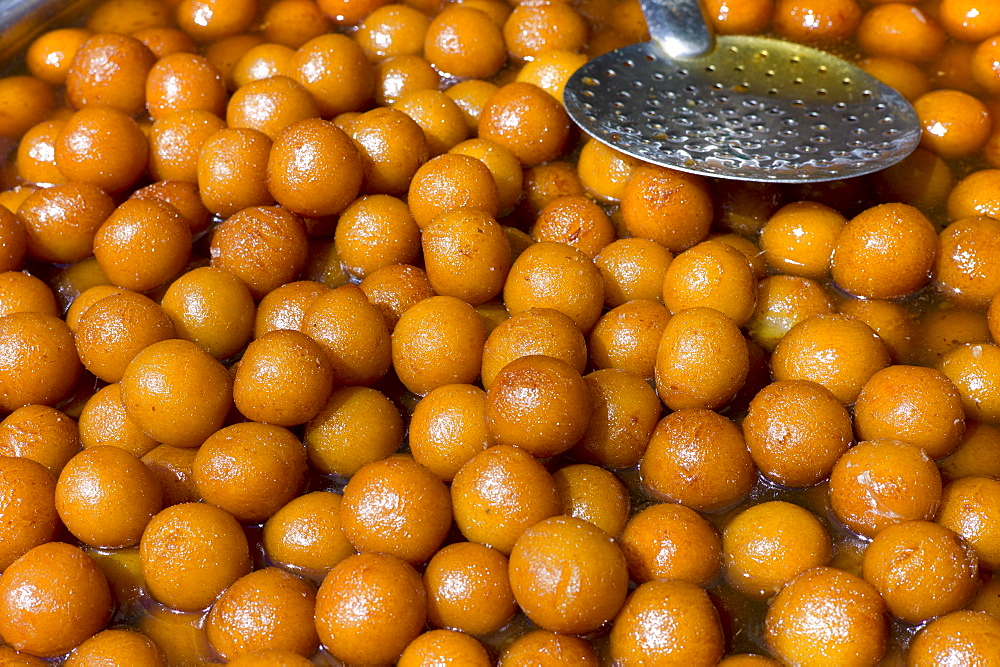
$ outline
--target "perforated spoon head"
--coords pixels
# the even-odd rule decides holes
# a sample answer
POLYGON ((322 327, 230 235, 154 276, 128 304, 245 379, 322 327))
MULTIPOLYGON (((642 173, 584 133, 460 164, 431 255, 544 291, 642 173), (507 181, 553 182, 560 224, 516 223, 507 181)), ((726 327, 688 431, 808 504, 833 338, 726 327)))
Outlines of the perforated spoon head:
POLYGON ((788 42, 760 37, 722 36, 708 55, 671 59, 653 42, 631 45, 591 60, 572 76, 565 87, 564 102, 571 117, 588 134, 634 157, 667 167, 710 176, 751 181, 810 182, 837 180, 881 170, 903 159, 919 144, 920 122, 903 96, 853 65, 820 50, 788 42))

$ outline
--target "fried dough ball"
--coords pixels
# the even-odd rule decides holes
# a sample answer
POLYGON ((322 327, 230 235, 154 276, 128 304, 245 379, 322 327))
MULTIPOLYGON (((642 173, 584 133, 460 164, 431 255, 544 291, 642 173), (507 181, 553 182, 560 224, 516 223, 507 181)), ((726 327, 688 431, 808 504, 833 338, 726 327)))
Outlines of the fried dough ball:
POLYGON ((539 629, 530 631, 519 637, 506 647, 500 657, 500 667, 526 667, 537 664, 539 660, 556 664, 570 664, 582 667, 596 667, 600 664, 596 651, 587 641, 579 637, 539 629))
POLYGON ((812 665, 853 663, 876 665, 886 652, 888 636, 885 604, 875 588, 859 577, 831 567, 821 566, 805 571, 783 588, 769 606, 764 623, 764 638, 768 648, 782 660, 812 665))
POLYGON ((329 652, 345 662, 378 663, 396 661, 409 643, 422 632, 427 619, 427 596, 419 574, 404 560, 388 554, 364 553, 349 557, 334 567, 324 579, 317 594, 315 620, 320 639, 329 652))
POLYGON ((630 371, 650 380, 654 379, 657 352, 663 333, 671 316, 667 308, 652 300, 638 299, 622 304, 603 314, 590 333, 588 340, 591 364, 597 369, 614 368, 630 371))
POLYGON ((974 475, 1000 477, 1000 429, 994 426, 977 422, 967 422, 963 439, 956 450, 949 457, 939 460, 939 466, 945 479, 955 479, 974 475))
POLYGON ((998 369, 1000 362, 1000 346, 986 343, 968 343, 958 346, 945 354, 938 366, 939 370, 947 376, 959 391, 967 416, 991 423, 1000 423, 1000 375, 998 369))
POLYGON ((583 333, 593 328, 601 314, 604 300, 603 281, 599 270, 590 258, 574 248, 561 243, 549 242, 538 242, 525 249, 513 263, 503 290, 503 299, 512 317, 531 308, 551 308, 568 315, 583 333))
POLYGON ((307 449, 308 458, 312 466, 323 473, 350 476, 366 464, 383 459, 397 451, 402 443, 404 432, 404 425, 399 410, 388 397, 377 390, 369 387, 348 386, 335 389, 326 405, 315 418, 306 425, 303 436, 307 449))
POLYGON ((511 250, 509 241, 501 226, 492 215, 477 209, 460 209, 441 213, 433 218, 420 235, 425 271, 432 287, 437 294, 456 297, 474 306, 480 305, 495 297, 501 292, 511 266, 511 250))
POLYGON ((57 136, 55 144, 55 160, 58 170, 69 180, 94 185, 108 192, 121 192, 134 185, 146 170, 149 153, 149 144, 140 126, 128 114, 113 107, 98 105, 90 105, 81 109, 68 118, 57 136))
POLYGON ((783 337, 792 327, 813 315, 822 314, 832 314, 836 311, 832 300, 824 288, 815 280, 792 275, 779 274, 764 277, 757 285, 757 305, 747 324, 748 331, 753 341, 771 353, 783 337))
POLYGON ((17 457, 36 461, 48 470, 55 478, 69 459, 80 450, 81 442, 81 433, 75 421, 63 412, 48 406, 37 404, 31 404, 19 408, 10 413, 0 424, 0 456, 17 457))
POLYGON ((428 597, 428 619, 433 626, 449 628, 477 636, 492 634, 506 625, 514 616, 517 609, 509 581, 507 557, 495 549, 473 542, 458 542, 442 547, 428 562, 423 575, 423 581, 428 597))
POLYGON ((644 453, 662 410, 662 405, 648 381, 633 373, 617 369, 601 369, 584 376, 591 402, 591 414, 588 426, 582 438, 570 451, 571 457, 613 468, 629 468, 638 463, 644 453))
POLYGON ((656 580, 643 583, 633 591, 612 625, 610 639, 610 653, 612 660, 620 664, 715 664, 724 654, 724 638, 718 615, 706 592, 691 582, 676 580, 656 580))
POLYGON ((594 259, 604 279, 605 291, 605 307, 614 308, 632 300, 643 299, 662 302, 663 294, 663 277, 673 257, 672 253, 659 243, 648 239, 636 238, 616 239, 603 248, 594 259))
POLYGON ((570 120, 563 106, 542 89, 530 83, 514 82, 501 87, 489 100, 483 109, 479 120, 478 135, 509 149, 526 168, 554 160, 566 151, 570 133, 570 120))
POLYGON ((98 665, 113 664, 117 661, 150 667, 167 667, 167 662, 161 649, 150 639, 139 632, 126 629, 106 629, 92 636, 72 651, 63 664, 69 667, 85 667, 89 665, 98 665))
POLYGON ((0 573, 34 547, 52 541, 57 535, 59 520, 55 505, 56 482, 53 476, 38 462, 25 458, 3 455, 0 459, 0 479, 3 483, 0 489, 0 535, 4 536, 0 550, 0 573))
POLYGON ((663 283, 663 304, 674 314, 685 309, 699 307, 713 308, 729 317, 737 327, 743 326, 754 312, 757 294, 756 277, 746 257, 733 247, 716 240, 709 240, 701 243, 677 255, 666 268, 663 283))
POLYGON ((408 204, 414 219, 422 230, 428 227, 439 214, 464 208, 478 209, 494 217, 499 211, 499 195, 494 177, 484 163, 470 156, 449 153, 433 158, 418 168, 409 185, 408 204))
POLYGON ((67 98, 73 108, 80 109, 89 106, 106 106, 120 111, 129 116, 139 115, 145 108, 145 86, 148 75, 157 60, 152 52, 134 37, 109 31, 96 33, 79 46, 72 58, 65 80, 67 98))
POLYGON ((77 262, 94 253, 94 239, 100 227, 115 209, 113 199, 98 186, 85 183, 66 183, 41 189, 28 196, 17 210, 18 217, 26 234, 28 255, 44 261, 62 263, 77 262))
POLYGON ((840 458, 830 475, 830 502, 834 515, 848 528, 861 536, 874 537, 887 527, 905 520, 930 520, 938 510, 942 497, 940 472, 922 448, 899 441, 883 439, 871 441, 861 441, 840 458))
POLYGON ((562 359, 579 372, 583 372, 587 363, 587 349, 584 337, 569 315, 552 308, 531 308, 518 313, 513 313, 490 332, 483 349, 481 376, 484 388, 488 390, 502 368, 519 357, 537 354, 562 359))
POLYGON ((907 664, 917 667, 929 666, 953 660, 961 664, 992 664, 1000 659, 1000 624, 996 616, 985 612, 960 610, 942 616, 925 625, 911 641, 907 656, 907 664))
POLYGON ((942 495, 940 509, 935 520, 939 524, 959 534, 973 546, 983 567, 995 570, 1000 566, 1000 514, 998 500, 1000 496, 1000 481, 988 477, 970 476, 955 480, 946 486, 942 495))
POLYGON ((597 466, 588 464, 574 464, 559 469, 552 474, 561 504, 561 514, 584 520, 598 527, 611 537, 616 538, 620 535, 628 519, 630 508, 628 491, 623 483, 611 472, 597 466))
POLYGON ((631 236, 653 240, 675 253, 685 250, 704 240, 712 221, 713 207, 711 195, 705 180, 698 176, 657 166, 643 164, 636 168, 624 186, 621 202, 621 211, 624 223, 631 236))
POLYGON ((847 221, 841 213, 819 202, 802 201, 785 205, 770 217, 761 231, 760 246, 768 265, 786 274, 822 280, 829 275, 831 262, 838 240, 847 221))
POLYGON ((10 412, 31 404, 55 405, 68 397, 75 387, 80 376, 82 365, 77 355, 72 333, 63 321, 51 315, 21 312, 0 317, 0 409, 10 412))
POLYGON ((354 549, 343 533, 341 519, 342 495, 321 491, 316 491, 292 499, 274 514, 263 526, 262 547, 269 560, 285 567, 308 574, 326 574, 333 566, 354 553, 354 549))
POLYGON ((113 600, 107 579, 93 558, 78 547, 61 542, 49 542, 34 547, 6 568, 0 578, 0 634, 14 649, 45 658, 53 658, 65 654, 102 629, 111 617, 113 600))
POLYGON ((294 575, 274 567, 268 567, 247 574, 231 584, 213 605, 205 623, 207 637, 213 648, 227 661, 245 653, 266 649, 286 649, 307 657, 316 651, 319 641, 313 621, 316 594, 312 585, 294 575))
POLYGON ((722 542, 714 527, 698 513, 686 506, 674 503, 658 503, 649 506, 630 518, 618 540, 625 557, 632 580, 639 584, 656 579, 666 579, 686 581, 702 587, 708 586, 718 578, 721 562, 722 542))
POLYGON ((28 69, 33 76, 55 86, 64 84, 75 55, 79 49, 94 33, 85 27, 66 27, 47 31, 33 40, 26 52, 26 62, 28 69))
POLYGON ((158 601, 177 610, 193 612, 206 608, 230 585, 251 570, 251 564, 247 539, 238 522, 226 511, 208 503, 180 503, 166 508, 153 517, 143 534, 140 544, 140 556, 143 576, 150 594, 158 601))
POLYGON ((211 213, 227 218, 249 207, 267 206, 275 202, 266 185, 267 162, 272 146, 272 141, 265 133, 254 129, 222 127, 202 140, 196 163, 196 176, 203 203, 211 213))
POLYGON ((661 420, 654 431, 640 465, 640 472, 645 490, 654 498, 681 503, 698 511, 717 511, 733 506, 751 492, 756 476, 756 470, 741 432, 729 418, 704 408, 684 408, 676 411, 661 420))
POLYGON ((424 53, 429 62, 438 70, 459 78, 489 78, 498 72, 504 64, 507 56, 504 36, 500 29, 488 15, 474 8, 457 4, 448 7, 432 19, 427 29, 424 44, 424 53))
POLYGON ((451 487, 454 520, 459 529, 468 540, 490 546, 505 554, 509 554, 515 542, 524 530, 547 518, 558 514, 560 507, 554 481, 543 465, 529 453, 517 447, 506 445, 495 445, 478 454, 459 469, 454 478, 451 487))
POLYGON ((488 447, 492 442, 487 429, 486 414, 486 393, 473 384, 445 384, 428 392, 413 410, 408 429, 408 440, 411 452, 416 461, 430 470, 445 482, 450 482, 461 467, 474 456, 488 447))
POLYGON ((79 420, 79 436, 77 440, 85 447, 109 445, 121 448, 137 456, 143 456, 159 444, 156 440, 144 432, 128 414, 122 398, 120 383, 113 383, 99 390, 84 404, 79 420))
POLYGON ((993 297, 1000 292, 1000 273, 995 269, 1000 251, 1000 222, 992 218, 978 216, 953 222, 941 232, 938 241, 938 252, 934 268, 934 285, 949 301, 960 307, 977 310, 988 306, 993 297))

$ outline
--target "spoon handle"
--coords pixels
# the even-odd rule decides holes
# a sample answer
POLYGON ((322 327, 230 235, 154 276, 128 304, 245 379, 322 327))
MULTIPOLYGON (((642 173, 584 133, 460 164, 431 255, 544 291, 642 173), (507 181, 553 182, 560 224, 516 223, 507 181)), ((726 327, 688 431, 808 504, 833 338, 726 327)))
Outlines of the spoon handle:
POLYGON ((714 36, 704 17, 699 0, 639 0, 652 39, 667 56, 679 59, 695 57, 709 53, 714 47, 714 36))

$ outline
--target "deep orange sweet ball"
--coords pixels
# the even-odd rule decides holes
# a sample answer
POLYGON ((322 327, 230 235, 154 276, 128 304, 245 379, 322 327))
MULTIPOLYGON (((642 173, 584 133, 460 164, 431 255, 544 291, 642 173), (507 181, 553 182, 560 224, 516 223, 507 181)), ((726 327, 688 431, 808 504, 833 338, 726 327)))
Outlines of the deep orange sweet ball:
POLYGON ((50 658, 63 655, 103 628, 111 616, 113 601, 108 582, 95 560, 78 547, 62 542, 49 542, 35 547, 6 568, 0 578, 0 634, 13 648, 39 657, 50 658))
POLYGON ((34 547, 52 540, 58 535, 58 516, 55 505, 55 480, 41 464, 31 459, 4 455, 0 459, 0 521, 4 527, 4 539, 0 547, 0 573, 34 547))
POLYGON ((55 405, 70 395, 83 369, 73 342, 73 335, 68 326, 60 319, 48 314, 18 312, 0 318, 0 409, 11 412, 23 406, 34 404, 55 405))
POLYGON ((529 167, 554 160, 566 151, 570 133, 570 120, 563 106, 542 89, 530 83, 514 82, 504 86, 489 99, 480 116, 478 135, 511 150, 523 166, 529 167))
POLYGON ((698 176, 661 167, 644 164, 636 168, 625 185, 621 201, 621 211, 624 223, 631 236, 650 239, 659 243, 672 252, 679 252, 693 246, 704 239, 708 232, 713 218, 712 198, 705 180, 698 176))

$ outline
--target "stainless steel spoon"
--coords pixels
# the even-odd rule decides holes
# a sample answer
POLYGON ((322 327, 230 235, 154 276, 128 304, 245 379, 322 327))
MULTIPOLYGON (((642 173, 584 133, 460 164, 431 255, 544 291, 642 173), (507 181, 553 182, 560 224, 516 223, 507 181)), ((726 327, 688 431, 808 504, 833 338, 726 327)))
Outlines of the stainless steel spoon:
POLYGON ((921 127, 914 111, 902 95, 850 63, 823 51, 779 40, 747 36, 721 36, 716 41, 704 19, 698 0, 639 0, 653 41, 624 47, 589 61, 568 80, 563 100, 571 117, 585 132, 623 152, 654 164, 709 176, 752 181, 809 182, 836 180, 877 171, 902 160, 918 145, 921 127))

